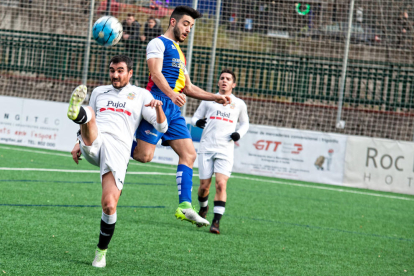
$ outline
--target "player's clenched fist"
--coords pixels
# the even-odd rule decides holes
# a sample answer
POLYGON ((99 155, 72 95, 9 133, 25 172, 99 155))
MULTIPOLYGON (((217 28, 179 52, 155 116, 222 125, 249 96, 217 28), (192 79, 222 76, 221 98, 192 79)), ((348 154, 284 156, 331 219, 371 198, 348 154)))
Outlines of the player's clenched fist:
POLYGON ((215 103, 216 102, 220 104, 223 104, 223 106, 227 106, 226 105, 231 103, 231 97, 228 95, 216 95, 215 103))
POLYGON ((154 100, 150 100, 152 101, 144 106, 149 107, 153 108, 156 107, 160 107, 164 104, 161 101, 153 99, 154 100))
POLYGON ((173 102, 175 104, 180 107, 184 105, 186 102, 186 98, 185 94, 181 93, 177 94, 176 92, 171 98, 171 99, 173 102))

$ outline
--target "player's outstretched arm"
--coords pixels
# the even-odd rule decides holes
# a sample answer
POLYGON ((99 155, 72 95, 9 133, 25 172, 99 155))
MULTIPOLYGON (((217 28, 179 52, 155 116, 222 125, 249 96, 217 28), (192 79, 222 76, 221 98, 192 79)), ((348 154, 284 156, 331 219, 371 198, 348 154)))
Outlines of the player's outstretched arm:
POLYGON ((162 102, 158 100, 152 99, 150 102, 144 105, 145 107, 142 112, 142 114, 145 120, 149 122, 155 127, 157 131, 164 133, 168 130, 168 125, 166 117, 164 112, 162 108, 163 103, 162 102))
POLYGON ((151 75, 151 78, 158 88, 167 96, 177 105, 180 107, 184 105, 186 101, 185 96, 185 95, 177 93, 173 91, 162 73, 163 59, 159 58, 151 58, 147 60, 148 67, 151 75))
POLYGON ((214 101, 218 103, 223 104, 224 106, 231 103, 231 99, 230 96, 226 95, 212 94, 214 93, 207 92, 195 85, 191 82, 189 75, 185 75, 186 80, 186 84, 183 92, 188 96, 194 98, 201 100, 210 101, 214 101))

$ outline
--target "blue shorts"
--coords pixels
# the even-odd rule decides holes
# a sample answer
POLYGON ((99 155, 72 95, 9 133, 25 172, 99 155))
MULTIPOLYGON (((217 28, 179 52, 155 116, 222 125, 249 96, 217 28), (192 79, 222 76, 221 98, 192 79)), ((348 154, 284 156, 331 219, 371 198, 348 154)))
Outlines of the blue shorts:
POLYGON ((172 140, 185 139, 187 138, 192 139, 186 123, 185 118, 181 116, 181 112, 179 107, 170 100, 172 99, 152 94, 154 98, 163 102, 163 110, 166 116, 168 124, 168 129, 166 133, 162 133, 157 131, 152 124, 148 123, 146 120, 142 120, 135 134, 137 139, 156 145, 162 137, 162 146, 168 146, 168 141, 172 140))

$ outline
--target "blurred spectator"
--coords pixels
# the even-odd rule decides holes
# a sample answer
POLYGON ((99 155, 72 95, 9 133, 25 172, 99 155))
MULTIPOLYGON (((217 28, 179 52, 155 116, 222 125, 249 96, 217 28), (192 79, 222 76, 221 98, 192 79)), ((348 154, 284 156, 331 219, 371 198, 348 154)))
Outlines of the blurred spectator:
POLYGON ((397 25, 397 41, 398 47, 403 48, 407 47, 407 40, 412 28, 411 22, 409 20, 408 12, 404 11, 401 16, 396 23, 397 25))
POLYGON ((136 58, 138 54, 139 49, 138 48, 139 44, 140 30, 140 25, 138 21, 136 21, 133 14, 128 14, 128 15, 127 19, 122 22, 123 30, 123 34, 122 41, 124 42, 126 54, 131 57, 134 62, 137 62, 136 58))
POLYGON ((141 36, 141 41, 144 41, 146 44, 154 38, 158 37, 158 36, 162 35, 162 29, 160 25, 156 20, 155 18, 151 16, 147 20, 144 27, 144 35, 141 36))
POLYGON ((245 19, 245 23, 244 30, 247 32, 251 32, 253 29, 253 20, 251 15, 249 13, 245 19))
POLYGON ((229 17, 229 21, 230 23, 229 28, 231 31, 235 31, 237 28, 237 18, 235 13, 234 13, 229 17))

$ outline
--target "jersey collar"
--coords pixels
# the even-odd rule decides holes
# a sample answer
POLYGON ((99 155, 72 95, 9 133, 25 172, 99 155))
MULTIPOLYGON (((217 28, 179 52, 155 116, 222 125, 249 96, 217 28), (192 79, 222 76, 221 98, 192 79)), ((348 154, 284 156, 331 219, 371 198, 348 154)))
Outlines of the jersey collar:
POLYGON ((166 35, 160 35, 163 37, 177 44, 178 44, 180 43, 176 41, 165 36, 166 35))

